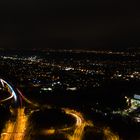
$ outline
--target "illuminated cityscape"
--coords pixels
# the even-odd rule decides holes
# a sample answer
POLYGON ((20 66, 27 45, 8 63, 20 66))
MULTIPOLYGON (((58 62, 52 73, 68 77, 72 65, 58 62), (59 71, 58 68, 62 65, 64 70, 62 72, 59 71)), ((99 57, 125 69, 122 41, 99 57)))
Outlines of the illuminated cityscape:
POLYGON ((1 136, 0 140, 71 140, 89 140, 93 139, 98 140, 138 140, 140 137, 139 133, 140 127, 140 78, 140 51, 134 51, 137 53, 132 53, 129 51, 101 51, 97 50, 93 51, 73 50, 54 50, 50 49, 50 50, 31 51, 27 50, 1 50, 0 54, 0 94, 1 92, 0 101, 1 123, 0 128, 1 136), (126 133, 131 130, 131 134, 126 133))
POLYGON ((17 0, 0 0, 0 140, 140 140, 140 7, 138 1, 108 0, 17 0))

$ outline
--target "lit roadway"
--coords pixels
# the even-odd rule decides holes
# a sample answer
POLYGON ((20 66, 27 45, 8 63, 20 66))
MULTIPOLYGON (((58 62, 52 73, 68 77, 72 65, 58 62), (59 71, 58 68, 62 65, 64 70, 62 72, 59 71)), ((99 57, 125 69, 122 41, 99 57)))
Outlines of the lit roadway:
POLYGON ((24 112, 24 108, 18 108, 17 111, 17 117, 15 122, 11 121, 8 121, 5 127, 5 128, 1 134, 1 140, 24 140, 25 132, 27 124, 27 118, 28 120, 27 116, 25 116, 24 112))
MULTIPOLYGON (((78 112, 74 110, 68 109, 64 109, 65 112, 70 115, 73 116, 76 120, 75 128, 74 133, 73 135, 68 137, 69 139, 70 140, 82 140, 84 132, 84 128, 87 126, 92 126, 92 127, 94 126, 92 122, 90 121, 86 121, 80 112, 78 112)), ((118 135, 113 133, 109 128, 104 128, 103 130, 104 134, 104 138, 107 140, 120 140, 119 136, 118 135)))
POLYGON ((112 132, 111 131, 109 128, 104 128, 103 130, 105 137, 106 140, 120 140, 119 136, 116 134, 115 134, 112 132))
MULTIPOLYGON (((16 121, 8 121, 6 124, 4 129, 1 134, 1 140, 23 140, 25 135, 25 133, 27 122, 27 116, 25 116, 24 112, 24 108, 19 108, 15 111, 17 111, 16 121)), ((13 98, 16 103, 17 101, 17 97, 16 93, 12 87, 9 83, 2 79, 0 79, 0 83, 1 82, 3 89, 6 86, 8 89, 9 94, 10 92, 10 96, 8 98, 1 100, 0 101, 0 102, 4 102, 9 100, 13 98)), ((20 92, 19 89, 18 92, 20 92)))
POLYGON ((89 125, 92 126, 93 126, 92 122, 86 121, 80 112, 78 112, 74 110, 69 109, 65 109, 63 110, 67 113, 65 114, 68 114, 74 117, 76 120, 75 128, 74 133, 72 136, 69 136, 69 140, 82 140, 83 135, 84 133, 83 134, 85 126, 89 125))
POLYGON ((4 102, 9 100, 13 98, 14 98, 15 102, 17 101, 17 97, 15 92, 11 85, 9 83, 2 79, 0 79, 0 84, 1 82, 3 89, 6 85, 8 89, 8 91, 10 94, 11 95, 7 98, 2 100, 0 100, 0 102, 4 102))
MULTIPOLYGON (((28 126, 27 122, 28 118, 27 117, 24 113, 24 108, 19 108, 15 111, 17 111, 16 121, 8 121, 6 124, 4 129, 1 134, 1 140, 25 140, 25 135, 26 127, 28 126)), ((68 135, 68 139, 71 140, 82 140, 84 132, 84 128, 87 126, 93 126, 93 123, 84 119, 83 115, 81 113, 71 109, 65 108, 63 108, 66 114, 73 116, 76 120, 76 123, 74 127, 74 131, 73 135, 68 135)), ((14 98, 15 102, 17 102, 17 98, 16 93, 12 87, 9 83, 2 79, 0 79, 0 81, 3 87, 7 86, 8 88, 9 94, 10 92, 10 97, 9 97, 5 99, 0 101, 1 102, 3 102, 11 99, 14 98)), ((106 128, 107 129, 103 129, 103 130, 106 140, 119 140, 119 136, 111 132, 110 129, 106 128)), ((18 89, 17 90, 17 91, 20 95, 27 103, 32 104, 32 105, 37 107, 38 105, 33 103, 29 100, 23 96, 22 92, 18 89)), ((69 129, 71 128, 66 128, 66 130, 69 129)))

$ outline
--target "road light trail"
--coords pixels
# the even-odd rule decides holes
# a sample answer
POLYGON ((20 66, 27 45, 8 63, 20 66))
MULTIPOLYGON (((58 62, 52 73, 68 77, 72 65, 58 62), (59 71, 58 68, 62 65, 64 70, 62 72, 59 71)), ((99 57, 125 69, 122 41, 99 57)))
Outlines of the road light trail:
POLYGON ((6 124, 5 128, 1 134, 1 140, 10 140, 10 138, 14 129, 15 123, 10 121, 9 120, 6 124))
POLYGON ((7 101, 13 98, 13 94, 10 93, 10 96, 8 98, 1 100, 0 99, 0 103, 7 101))
MULTIPOLYGON (((26 115, 24 113, 24 108, 18 108, 17 111, 16 121, 15 122, 11 121, 9 121, 7 122, 3 131, 1 134, 1 140, 24 140, 26 127, 27 125, 27 119, 28 119, 26 115)), ((1 102, 2 102, 12 99, 13 97, 16 103, 17 101, 17 97, 16 93, 12 87, 9 83, 2 79, 0 79, 0 81, 3 87, 8 86, 8 90, 11 95, 11 96, 5 99, 0 101, 1 102)), ((18 89, 17 90, 17 91, 19 94, 27 103, 32 104, 32 105, 37 107, 39 105, 35 104, 23 96, 22 92, 18 89)))
POLYGON ((6 125, 6 126, 1 135, 1 140, 24 140, 26 127, 27 125, 27 118, 28 120, 27 116, 25 116, 24 112, 24 108, 18 108, 17 113, 17 117, 15 122, 9 121, 8 122, 6 125))
POLYGON ((40 106, 39 105, 34 103, 26 98, 18 88, 17 89, 17 90, 20 95, 27 103, 32 105, 36 107, 40 106))
POLYGON ((24 136, 25 136, 25 132, 27 123, 27 117, 24 113, 24 108, 19 108, 18 111, 17 117, 15 130, 13 130, 17 133, 15 134, 13 133, 14 140, 17 140, 18 137, 18 140, 23 140, 24 136))
POLYGON ((103 130, 105 137, 106 140, 120 140, 119 136, 115 134, 112 132, 111 131, 109 128, 104 128, 103 130))
MULTIPOLYGON (((24 140, 26 127, 27 125, 27 116, 25 116, 24 112, 24 108, 18 108, 17 113, 17 117, 15 122, 9 121, 7 123, 5 128, 1 134, 1 140, 24 140)), ((74 110, 68 109, 63 109, 66 113, 72 116, 76 119, 75 129, 73 135, 68 137, 69 139, 70 140, 82 140, 82 139, 84 132, 84 127, 88 125, 92 126, 94 125, 90 122, 87 122, 84 118, 81 113, 74 110)), ((11 96, 7 98, 0 101, 0 102, 4 102, 13 98, 14 98, 15 102, 17 102, 17 97, 16 93, 12 87, 9 83, 2 79, 0 79, 0 81, 3 87, 5 87, 5 83, 8 86, 9 92, 11 95, 11 96)), ((107 128, 103 130, 105 137, 108 140, 119 140, 119 136, 111 132, 110 129, 107 128)), ((33 105, 34 106, 38 107, 38 105, 32 102, 25 97, 19 89, 17 89, 18 92, 23 99, 28 103, 33 105)))
MULTIPOLYGON (((25 134, 24 134, 25 132, 27 120, 27 118, 24 113, 24 108, 18 108, 17 111, 17 117, 15 122, 11 121, 8 121, 5 126, 5 128, 1 134, 1 140, 23 140, 25 134)), ((0 79, 0 81, 3 87, 5 88, 5 86, 8 86, 8 90, 11 95, 11 96, 5 99, 0 101, 1 102, 2 102, 12 99, 13 97, 16 103, 17 101, 17 97, 16 93, 13 88, 9 83, 2 79, 0 79)))
POLYGON ((72 116, 76 119, 76 123, 75 127, 76 127, 74 131, 74 134, 68 138, 70 139, 68 140, 82 140, 83 135, 85 126, 89 125, 93 126, 94 125, 90 122, 87 122, 84 118, 81 113, 74 110, 66 109, 63 110, 67 113, 65 114, 68 114, 72 116))
POLYGON ((4 80, 2 79, 0 79, 0 81, 3 87, 5 87, 4 83, 5 84, 7 85, 9 89, 9 94, 10 92, 11 96, 5 99, 0 101, 0 102, 4 102, 13 98, 14 98, 15 102, 17 102, 17 96, 14 90, 10 84, 4 80))

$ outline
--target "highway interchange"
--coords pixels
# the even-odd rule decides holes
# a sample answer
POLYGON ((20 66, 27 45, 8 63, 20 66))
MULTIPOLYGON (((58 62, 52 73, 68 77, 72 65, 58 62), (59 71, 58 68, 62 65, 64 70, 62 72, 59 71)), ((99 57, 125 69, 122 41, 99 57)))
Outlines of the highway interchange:
MULTIPOLYGON (((16 120, 14 121, 9 120, 6 124, 4 129, 3 130, 1 134, 1 140, 25 140, 26 131, 28 128, 27 129, 28 123, 28 116, 26 115, 24 110, 25 108, 21 106, 22 107, 17 108, 16 111, 16 120)), ((67 108, 64 108, 61 110, 65 111, 66 114, 71 115, 74 119, 75 117, 76 122, 74 127, 70 128, 66 128, 59 130, 62 131, 72 129, 74 129, 74 131, 72 135, 67 135, 67 138, 70 140, 82 140, 83 138, 84 133, 84 129, 87 125, 88 126, 94 127, 93 123, 91 121, 85 120, 85 119, 81 113, 75 110, 67 108)), ((2 79, 0 79, 0 81, 3 87, 7 86, 8 87, 8 91, 10 95, 9 97, 0 101, 1 102, 5 102, 12 99, 13 98, 16 103, 17 101, 17 94, 13 87, 6 81, 2 79)), ((119 136, 115 134, 109 129, 104 129, 105 140, 119 140, 119 136)), ((17 90, 18 94, 28 103, 37 107, 38 105, 33 103, 25 97, 24 96, 22 92, 18 89, 17 90)), ((56 131, 51 131, 54 132, 56 131)), ((15 112, 15 109, 14 110, 15 112)))

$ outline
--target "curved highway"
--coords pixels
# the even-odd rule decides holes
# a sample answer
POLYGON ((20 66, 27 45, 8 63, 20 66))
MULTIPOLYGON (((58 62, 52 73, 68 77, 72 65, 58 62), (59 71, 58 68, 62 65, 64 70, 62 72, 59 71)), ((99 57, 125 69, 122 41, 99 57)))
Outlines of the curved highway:
MULTIPOLYGON (((17 108, 19 109, 15 109, 17 113, 16 114, 16 121, 8 121, 5 126, 5 127, 2 132, 1 134, 1 138, 0 139, 3 140, 24 140, 24 138, 27 122, 27 117, 24 113, 24 108, 17 108)), ((8 91, 10 94, 11 95, 7 98, 0 101, 0 102, 4 102, 9 100, 13 98, 16 103, 17 101, 17 96, 15 91, 13 87, 6 81, 2 79, 0 79, 0 81, 2 85, 3 88, 5 88, 5 86, 8 87, 8 91)))
MULTIPOLYGON (((11 121, 8 121, 6 124, 5 128, 1 134, 1 140, 24 140, 25 138, 25 132, 27 125, 28 127, 27 122, 28 118, 27 117, 24 113, 24 108, 18 108, 17 111, 16 121, 15 122, 11 121)), ((93 123, 84 119, 83 115, 75 110, 70 109, 66 108, 63 108, 66 114, 73 116, 76 120, 76 123, 74 127, 71 128, 74 129, 74 131, 73 135, 68 135, 68 139, 71 140, 82 140, 84 132, 84 128, 87 126, 93 126, 93 123)), ((2 79, 0 79, 0 81, 3 87, 8 86, 9 94, 10 92, 11 96, 5 99, 0 101, 1 102, 7 101, 13 98, 14 98, 15 102, 17 102, 17 97, 16 93, 12 87, 9 83, 2 79)), ((106 140, 119 140, 119 136, 111 132, 110 129, 106 128, 103 129, 104 135, 106 140)), ((38 105, 32 102, 25 97, 19 89, 17 89, 17 91, 22 98, 28 103, 34 106, 38 107, 38 105)))
POLYGON ((103 129, 104 135, 106 140, 120 140, 119 136, 117 135, 112 132, 111 131, 109 128, 105 128, 103 129))
POLYGON ((31 104, 33 106, 38 107, 39 105, 34 103, 26 98, 21 91, 17 88, 17 90, 19 94, 22 98, 23 99, 29 104, 31 104))
POLYGON ((14 98, 15 102, 17 101, 17 96, 14 90, 10 84, 4 80, 2 79, 0 79, 0 84, 1 82, 3 89, 5 86, 5 84, 8 88, 8 90, 11 95, 12 96, 10 96, 7 98, 0 101, 0 102, 4 102, 9 100, 13 98, 14 98))
POLYGON ((74 110, 68 109, 63 109, 66 113, 67 114, 71 115, 72 116, 76 119, 76 123, 74 133, 73 135, 69 137, 69 140, 82 140, 83 134, 84 134, 84 130, 85 126, 90 125, 88 126, 93 126, 92 122, 86 121, 81 113, 74 110))

